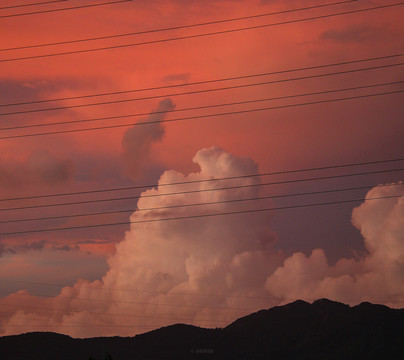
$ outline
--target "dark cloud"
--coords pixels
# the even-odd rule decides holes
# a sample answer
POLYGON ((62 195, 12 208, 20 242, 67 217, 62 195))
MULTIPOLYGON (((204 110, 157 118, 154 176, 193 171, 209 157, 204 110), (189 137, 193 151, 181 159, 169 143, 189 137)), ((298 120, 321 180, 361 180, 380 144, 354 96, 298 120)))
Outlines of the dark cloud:
POLYGON ((165 82, 172 83, 188 83, 191 77, 191 74, 189 73, 180 73, 176 74, 171 74, 164 77, 161 79, 165 82))
MULTIPOLYGON (((26 99, 38 100, 38 90, 34 87, 29 84, 15 81, 10 81, 4 80, 0 82, 0 92, 1 96, 0 103, 3 104, 13 103, 21 101, 26 101, 26 99)), ((6 112, 5 110, 1 112, 6 112)))
POLYGON ((141 174, 146 170, 150 169, 150 150, 153 143, 161 141, 164 135, 165 131, 163 124, 160 121, 164 120, 169 112, 174 109, 175 105, 171 99, 165 99, 160 101, 156 109, 154 109, 146 119, 140 121, 143 122, 149 122, 150 124, 139 126, 134 126, 128 129, 125 133, 122 140, 122 147, 123 151, 122 158, 126 175, 134 179, 144 176, 141 174))
POLYGON ((339 29, 329 29, 322 33, 320 37, 322 40, 326 40, 345 43, 348 42, 356 42, 371 41, 376 40, 382 37, 383 33, 382 29, 370 25, 362 24, 355 24, 339 29))
POLYGON ((29 157, 24 161, 6 161, 0 158, 0 186, 4 188, 18 188, 23 187, 25 188, 34 185, 55 185, 65 183, 72 178, 74 172, 74 168, 73 164, 70 160, 57 158, 48 151, 46 150, 38 150, 31 153, 29 157))
POLYGON ((46 244, 47 243, 43 240, 39 241, 36 241, 19 245, 9 246, 0 243, 0 257, 6 254, 18 254, 27 252, 32 251, 39 251, 44 249, 46 244))
POLYGON ((64 245, 62 246, 52 246, 51 248, 52 250, 61 251, 78 251, 80 250, 79 246, 75 245, 64 245))
POLYGON ((0 243, 0 257, 4 255, 3 254, 6 252, 6 248, 4 244, 0 243))
MULTIPOLYGON (((5 80, 0 80, 0 104, 6 104, 39 100, 44 100, 44 95, 49 94, 47 95, 57 92, 61 89, 77 89, 83 87, 83 86, 91 88, 94 84, 88 84, 83 80, 79 83, 71 79, 64 79, 60 78, 55 80, 41 79, 33 79, 25 81, 5 80)), ((14 110, 18 110, 15 107, 14 110)), ((1 112, 6 112, 5 110, 1 112)))
POLYGON ((61 251, 65 252, 70 251, 80 251, 79 245, 53 245, 48 243, 44 240, 39 241, 29 242, 17 245, 12 245, 12 246, 0 243, 0 257, 6 254, 10 254, 15 255, 35 251, 39 251, 47 249, 54 251, 61 251))

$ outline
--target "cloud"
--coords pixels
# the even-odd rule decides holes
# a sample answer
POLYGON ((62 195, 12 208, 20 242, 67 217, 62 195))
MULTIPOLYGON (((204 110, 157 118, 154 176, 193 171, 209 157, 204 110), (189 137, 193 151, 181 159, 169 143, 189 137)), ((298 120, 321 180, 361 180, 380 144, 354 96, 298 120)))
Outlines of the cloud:
POLYGON ((54 185, 63 184, 69 181, 73 176, 74 172, 74 168, 73 164, 70 160, 57 158, 47 150, 38 150, 31 153, 27 159, 22 161, 10 160, 2 160, 0 163, 0 186, 6 188, 24 188, 37 185, 54 185))
POLYGON ((18 245, 10 246, 0 243, 0 258, 2 255, 9 254, 16 254, 23 253, 31 251, 39 251, 45 248, 45 242, 46 241, 43 240, 39 241, 33 241, 31 242, 18 245))
MULTIPOLYGON (((266 287, 271 294, 281 299, 285 302, 299 298, 307 300, 312 300, 323 297, 350 303, 358 303, 364 301, 369 301, 399 307, 404 307, 404 196, 395 198, 366 201, 352 211, 352 224, 361 231, 368 254, 360 260, 346 259, 341 259, 333 266, 329 266, 323 249, 316 249, 307 257, 301 253, 295 253, 284 261, 283 265, 267 278, 266 287)), ((399 196, 404 194, 404 186, 402 183, 395 186, 382 186, 376 187, 369 191, 366 198, 373 198, 391 196, 399 196)))
POLYGON ((67 245, 55 246, 56 245, 52 246, 52 249, 58 251, 80 251, 80 247, 77 245, 67 245))
POLYGON ((344 43, 349 42, 355 42, 372 41, 383 37, 383 31, 379 28, 370 25, 362 24, 353 24, 341 29, 330 29, 323 32, 320 37, 323 40, 327 40, 331 41, 344 43))
MULTIPOLYGON (((249 158, 238 158, 216 147, 200 150, 193 159, 201 170, 185 175, 174 170, 164 171, 157 187, 143 192, 137 204, 138 208, 130 217, 131 224, 122 241, 116 245, 116 251, 108 260, 108 270, 102 278, 93 282, 81 279, 72 286, 63 288, 58 296, 42 300, 27 294, 12 294, 1 300, 0 304, 14 302, 24 304, 31 302, 40 309, 17 308, 2 316, 1 335, 24 331, 44 330, 61 332, 76 336, 131 335, 175 322, 185 322, 208 327, 222 326, 239 317, 253 311, 301 298, 310 300, 323 297, 350 303, 356 303, 365 300, 404 307, 404 198, 366 201, 353 211, 352 222, 362 233, 368 254, 361 259, 341 259, 331 267, 323 249, 316 249, 308 256, 298 252, 287 258, 273 248, 277 238, 270 225, 273 214, 269 212, 236 214, 225 216, 195 217, 202 214, 228 212, 269 207, 268 203, 257 201, 252 204, 248 202, 236 203, 228 201, 237 198, 247 198, 265 195, 258 186, 242 187, 235 190, 211 191, 205 190, 231 186, 257 185, 261 180, 257 177, 207 182, 199 180, 243 175, 258 172, 258 165, 249 158), (162 184, 192 181, 188 186, 180 185, 166 186, 162 184), (185 216, 193 219, 160 221, 165 218, 176 218, 185 216), (54 309, 51 315, 43 315, 42 307, 54 309), (203 206, 180 206, 195 203, 210 203, 203 206), (12 324, 24 324, 23 328, 16 329, 12 324), (79 327, 70 324, 97 325, 79 327), (177 192, 199 190, 183 194, 177 192), (175 195, 163 196, 168 193, 179 193, 175 195), (161 220, 149 222, 144 220, 161 220)), ((404 184, 389 187, 376 187, 368 193, 367 197, 403 194, 404 184)))
POLYGON ((33 241, 16 245, 9 245, 4 243, 0 243, 0 257, 6 254, 10 254, 15 255, 35 251, 40 251, 46 249, 56 251, 80 251, 80 247, 77 245, 57 245, 49 243, 44 240, 39 240, 37 241, 33 241))
POLYGON ((140 122, 148 122, 151 124, 139 126, 134 126, 128 129, 123 136, 121 145, 123 150, 122 157, 126 175, 132 178, 138 178, 146 170, 150 167, 150 150, 153 143, 161 141, 165 133, 164 125, 160 121, 164 120, 169 112, 175 108, 175 105, 171 99, 165 99, 160 101, 156 109, 145 119, 140 122))
POLYGON ((0 243, 0 257, 4 254, 6 253, 6 246, 4 244, 0 243))
POLYGON ((169 83, 188 83, 191 77, 191 74, 189 73, 178 73, 174 74, 171 74, 163 77, 162 80, 163 81, 169 83))
MULTIPOLYGON (((55 249, 52 245, 47 244, 40 250, 28 250, 17 252, 15 248, 15 253, 10 252, 5 254, 0 259, 1 266, 0 283, 0 301, 2 309, 11 309, 14 313, 19 310, 15 302, 10 300, 18 297, 14 293, 24 290, 29 291, 31 297, 37 299, 36 303, 40 304, 40 306, 45 307, 47 299, 60 307, 64 299, 55 299, 65 285, 74 285, 80 277, 85 277, 89 282, 100 278, 107 270, 107 264, 104 256, 99 256, 82 251, 75 251, 74 247, 71 251, 64 251, 59 249, 55 249)), ((20 297, 17 303, 25 304, 27 314, 35 313, 35 308, 31 310, 31 305, 28 300, 31 298, 26 295, 20 297)), ((0 315, 0 329, 4 318, 0 315)), ((44 312, 44 308, 39 308, 38 312, 44 312)), ((63 309, 63 315, 67 309, 63 309)))
MULTIPOLYGON (((7 103, 14 103, 19 101, 23 99, 37 99, 39 95, 37 89, 30 84, 25 84, 19 81, 7 80, 0 80, 0 92, 2 95, 2 103, 6 104, 7 103)), ((5 110, 1 112, 6 112, 5 110)))
MULTIPOLYGON (((172 221, 136 223, 143 220, 196 215, 206 213, 247 209, 252 204, 244 203, 240 204, 228 203, 202 206, 166 208, 185 204, 224 201, 241 197, 256 197, 261 193, 257 186, 243 188, 232 191, 205 191, 172 196, 146 196, 183 191, 184 185, 162 186, 144 191, 138 202, 138 210, 130 216, 133 224, 108 261, 109 269, 101 281, 92 282, 80 280, 72 287, 65 287, 58 296, 47 302, 47 306, 57 309, 53 317, 37 319, 36 324, 53 325, 47 330, 66 332, 76 336, 88 336, 94 333, 94 328, 66 328, 72 321, 103 325, 96 332, 105 335, 119 333, 126 335, 144 331, 145 325, 150 328, 182 320, 202 325, 211 325, 235 319, 239 314, 246 314, 249 310, 219 310, 223 308, 237 306, 251 308, 251 299, 242 296, 264 296, 264 286, 267 274, 281 264, 279 256, 272 248, 276 238, 269 225, 272 214, 265 212, 248 215, 244 214, 172 221), (104 327, 108 324, 134 326, 129 328, 104 327), (149 318, 135 318, 141 314, 150 314, 149 318), (113 315, 117 313, 130 315, 127 318, 113 315), (162 207, 167 209, 149 210, 145 209, 162 207), (98 299, 93 302, 80 299, 98 299), (92 312, 103 313, 102 317, 92 312)), ((205 190, 219 187, 243 185, 256 185, 261 181, 258 177, 203 183, 198 180, 219 177, 237 176, 258 171, 257 164, 248 158, 238 158, 218 148, 199 150, 194 159, 201 171, 187 175, 171 170, 164 173, 159 180, 159 184, 186 181, 196 181, 188 186, 187 190, 205 190)), ((29 315, 23 311, 13 313, 5 322, 10 324, 22 322, 25 317, 35 318, 35 311, 29 310, 29 315)), ((2 332, 9 333, 16 330, 5 325, 2 332)), ((257 309, 263 307, 263 299, 258 299, 257 309)), ((3 301, 9 302, 17 296, 11 295, 3 301)), ((35 328, 28 323, 25 331, 35 328)), ((254 203, 255 208, 266 204, 254 203)))

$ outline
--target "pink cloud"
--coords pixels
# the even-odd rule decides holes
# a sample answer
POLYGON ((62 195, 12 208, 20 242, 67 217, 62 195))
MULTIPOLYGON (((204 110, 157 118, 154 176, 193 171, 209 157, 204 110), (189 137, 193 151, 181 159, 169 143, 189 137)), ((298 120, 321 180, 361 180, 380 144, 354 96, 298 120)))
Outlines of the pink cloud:
MULTIPOLYGON (((312 254, 307 257, 300 253, 295 253, 284 261, 283 265, 267 278, 266 287, 269 292, 286 302, 290 300, 299 298, 310 300, 325 297, 353 304, 363 301, 368 301, 387 304, 396 307, 404 307, 404 197, 366 201, 352 211, 352 223, 361 231, 368 254, 358 261, 351 259, 340 259, 334 266, 330 266, 322 249, 313 250, 312 254)), ((395 187, 383 186, 376 187, 369 191, 366 198, 373 198, 389 196, 398 196, 403 194, 404 184, 395 187)))
MULTIPOLYGON (((365 300, 396 306, 404 306, 404 271, 403 252, 404 200, 400 198, 366 201, 353 211, 352 222, 363 233, 365 245, 369 253, 360 260, 341 259, 333 266, 329 265, 323 249, 316 249, 308 256, 298 252, 286 258, 272 247, 278 238, 269 225, 273 214, 266 212, 181 220, 140 223, 140 221, 248 209, 250 205, 255 208, 268 207, 268 203, 256 202, 252 205, 228 203, 198 207, 166 208, 170 206, 227 200, 261 195, 259 187, 241 188, 234 193, 230 191, 206 191, 168 196, 148 196, 184 191, 184 185, 165 186, 161 184, 241 175, 258 171, 257 164, 248 158, 239 158, 215 147, 200 150, 194 158, 201 170, 185 175, 173 170, 167 171, 161 176, 158 187, 144 191, 138 202, 138 210, 131 215, 131 226, 108 260, 109 269, 101 279, 96 281, 80 280, 71 287, 64 287, 58 296, 44 299, 25 294, 11 294, 0 302, 22 304, 22 309, 9 310, 2 320, 1 331, 3 335, 38 329, 66 333, 74 336, 129 335, 176 322, 185 322, 208 327, 222 326, 247 313, 297 299, 313 299, 324 297, 350 303, 357 303, 365 300), (38 309, 27 307, 33 303, 38 309)), ((195 182, 187 186, 188 190, 203 190, 231 185, 254 185, 260 182, 260 178, 243 178, 207 183, 195 182)), ((392 187, 376 187, 368 193, 368 197, 403 194, 403 184, 392 187)))
POLYGON ((37 185, 46 186, 53 186, 67 183, 68 181, 72 179, 74 172, 74 166, 71 160, 57 157, 48 150, 37 150, 32 152, 26 159, 19 161, 15 159, 9 161, 3 158, 0 162, 0 186, 4 189, 25 188, 37 185))

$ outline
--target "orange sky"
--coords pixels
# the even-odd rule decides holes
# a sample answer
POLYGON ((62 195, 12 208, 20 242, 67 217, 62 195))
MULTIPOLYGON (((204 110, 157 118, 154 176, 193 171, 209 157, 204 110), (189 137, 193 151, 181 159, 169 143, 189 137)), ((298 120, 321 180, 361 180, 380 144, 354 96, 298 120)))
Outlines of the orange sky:
MULTIPOLYGON (((50 193, 60 193, 155 183, 165 170, 173 169, 185 174, 200 171, 192 159, 200 149, 216 146, 239 158, 251 158, 263 172, 397 158, 403 155, 403 93, 389 95, 323 104, 171 122, 132 133, 133 146, 125 153, 122 142, 129 127, 114 129, 0 140, 0 195, 2 199, 50 193)), ((155 87, 320 65, 401 53, 404 29, 402 24, 403 6, 387 8, 328 18, 216 35, 94 52, 5 62, 0 64, 0 84, 1 104, 71 97, 106 92, 155 87)), ((175 111, 168 110, 164 116, 169 119, 251 109, 403 89, 403 83, 348 92, 202 110, 177 111, 186 108, 400 81, 402 77, 402 66, 398 66, 333 76, 182 96, 169 96, 175 92, 192 91, 352 69, 400 63, 403 57, 378 61, 214 84, 197 85, 154 91, 0 108, 0 113, 54 107, 65 107, 100 101, 107 101, 157 95, 161 98, 96 106, 1 116, 3 127, 141 113, 146 114, 168 104, 159 101, 170 98, 175 111)), ((0 19, 1 49, 164 28, 318 5, 319 1, 203 0, 139 1, 83 9, 0 19)), ((52 290, 41 290, 52 296, 58 294, 61 287, 73 285, 79 278, 91 281, 101 278, 113 266, 105 261, 116 253, 115 247, 124 237, 127 225, 69 231, 0 236, 0 283, 4 290, 3 297, 14 291, 27 289, 35 295, 36 283, 45 282, 59 284, 52 290)), ((369 252, 360 233, 350 223, 352 209, 360 202, 322 210, 279 212, 270 222, 277 235, 276 252, 280 261, 300 250, 308 257, 315 248, 323 249, 331 264, 342 258, 360 257, 369 252)), ((389 4, 394 1, 359 1, 327 7, 234 22, 53 47, 0 52, 0 60, 44 54, 156 40, 280 22, 389 4)), ((117 204, 107 203, 70 207, 0 212, 2 221, 30 217, 44 217, 81 212, 108 211, 120 208, 136 209, 136 199, 117 204)), ((60 226, 77 226, 89 224, 87 217, 34 223, 0 224, 0 233, 60 226)), ((1 136, 121 123, 131 124, 148 116, 75 125, 1 131, 1 136)), ((395 182, 402 179, 401 173, 390 173, 359 180, 330 182, 331 186, 359 186, 395 182)), ((318 185, 286 184, 267 191, 274 194, 315 190, 318 185)), ((2 202, 2 208, 37 205, 51 200, 34 200, 2 202)), ((127 222, 131 212, 101 217, 100 221, 127 222)), ((93 198, 89 195, 57 199, 61 201, 79 201, 93 198)), ((0 11, 0 15, 29 11, 21 8, 0 11)), ((277 299, 294 297, 278 291, 277 299)), ((70 0, 70 5, 85 4, 92 2, 70 0)), ((107 196, 139 195, 140 191, 107 196)), ((3 0, 3 7, 17 2, 3 0)), ((363 191, 355 197, 363 198, 367 191, 363 191)))

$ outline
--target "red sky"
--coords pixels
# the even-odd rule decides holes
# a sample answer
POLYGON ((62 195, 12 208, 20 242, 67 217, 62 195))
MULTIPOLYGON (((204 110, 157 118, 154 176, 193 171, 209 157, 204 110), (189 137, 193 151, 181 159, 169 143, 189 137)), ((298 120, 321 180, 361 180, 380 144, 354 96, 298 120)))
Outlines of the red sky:
MULTIPOLYGON (((221 177, 403 158, 403 90, 401 56, 350 64, 268 76, 106 96, 44 102, 45 100, 191 83, 402 54, 403 44, 403 5, 303 21, 296 20, 393 4, 393 1, 359 0, 337 5, 224 23, 86 42, 0 52, 1 135, 0 144, 0 301, 6 310, 0 316, 0 335, 34 331, 55 331, 75 336, 126 335, 174 322, 186 322, 204 326, 221 326, 241 315, 299 298, 310 300, 325 297, 354 304, 366 300, 403 308, 404 300, 404 273, 403 204, 402 172, 398 171, 362 176, 249 188, 244 190, 149 198, 146 194, 168 191, 166 186, 144 193, 138 204, 141 189, 50 198, 4 201, 11 198, 85 191, 221 177), (287 194, 366 186, 370 188, 349 192, 257 201, 132 213, 137 209, 287 194), (353 199, 358 201, 334 205, 144 224, 128 224, 131 215, 131 221, 296 205, 353 199), (51 135, 4 139, 16 135, 168 119, 194 117, 183 121, 51 135), (119 210, 133 210, 111 215, 6 223, 11 220, 119 210), (74 54, 8 61, 4 60, 142 42, 156 43, 74 54), (335 102, 257 111, 249 110, 395 91, 397 93, 335 102), (42 124, 133 114, 148 114, 155 111, 160 114, 46 127, 42 124), (12 232, 80 226, 113 222, 123 223, 118 226, 6 235, 12 232), (110 197, 133 197, 124 201, 34 208, 38 205, 92 200, 110 197), (282 22, 288 23, 228 33, 170 41, 154 41, 282 22), (182 109, 284 96, 288 99, 184 111, 182 109), (173 94, 264 82, 269 84, 182 95, 173 94), (371 85, 377 87, 292 98, 296 95, 371 85), (367 197, 395 196, 389 199, 361 201, 373 186, 396 183, 372 190, 367 197), (142 97, 151 99, 78 107, 89 103, 127 100, 142 97), (297 80, 289 79, 336 72, 347 73, 297 80), (34 124, 41 127, 7 130, 3 128, 34 124), (207 117, 203 115, 245 111, 234 115, 207 117), (43 101, 32 105, 4 106, 12 103, 43 101), (4 210, 17 207, 32 207, 24 210, 4 210), (53 107, 66 109, 36 111, 53 107)), ((2 15, 88 4, 93 2, 69 0, 65 3, 0 10, 1 49, 153 30, 308 7, 333 1, 234 0, 138 1, 73 10, 12 17, 2 15)), ((352 168, 229 181, 228 186, 247 185, 356 172, 401 169, 402 161, 352 168)), ((25 3, 3 0, 2 7, 25 3)), ((178 185, 169 191, 182 191, 190 188, 178 185)), ((205 185, 197 183, 192 189, 203 189, 205 185)))

